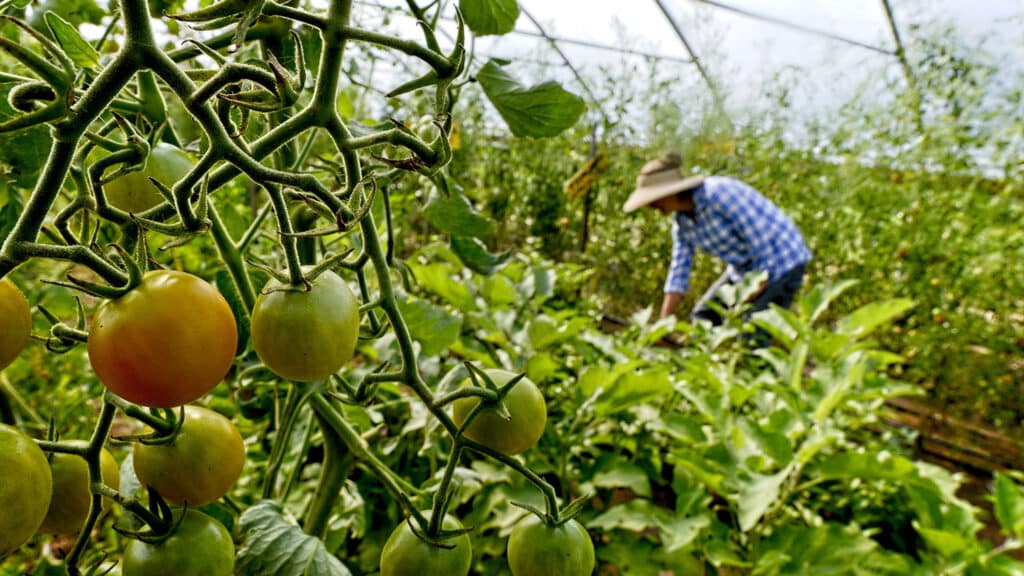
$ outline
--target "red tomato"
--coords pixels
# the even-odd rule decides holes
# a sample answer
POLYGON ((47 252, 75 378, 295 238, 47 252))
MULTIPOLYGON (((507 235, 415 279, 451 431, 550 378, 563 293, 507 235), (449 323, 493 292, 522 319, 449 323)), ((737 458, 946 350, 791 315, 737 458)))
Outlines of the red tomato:
POLYGON ((146 274, 141 284, 120 298, 103 303, 94 314, 89 332, 88 351, 91 364, 103 384, 120 397, 143 406, 168 408, 183 405, 202 397, 221 381, 232 365, 238 338, 235 320, 227 302, 213 286, 198 277, 180 271, 153 271, 146 274))

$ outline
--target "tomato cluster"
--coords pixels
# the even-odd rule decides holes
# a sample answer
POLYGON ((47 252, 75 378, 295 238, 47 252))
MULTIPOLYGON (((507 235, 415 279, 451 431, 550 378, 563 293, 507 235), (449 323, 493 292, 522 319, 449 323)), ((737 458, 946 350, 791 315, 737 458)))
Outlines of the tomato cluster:
MULTIPOLYGON (((549 524, 533 514, 514 527, 507 544, 507 560, 512 576, 591 576, 595 566, 595 554, 592 541, 586 529, 573 518, 555 525, 549 524)), ((464 533, 436 542, 428 541, 415 531, 411 517, 394 529, 386 542, 381 555, 380 576, 419 576, 423 575, 466 576, 471 568, 473 555, 469 536, 464 533)), ((441 529, 447 531, 459 531, 463 526, 453 516, 445 516, 441 529)), ((422 511, 422 516, 429 517, 431 511, 422 511)))
MULTIPOLYGON (((222 498, 239 479, 246 459, 243 438, 231 420, 210 409, 190 404, 211 391, 233 367, 239 339, 234 314, 224 297, 207 281, 180 271, 159 270, 146 273, 137 286, 97 307, 88 332, 88 356, 98 378, 111 392, 135 404, 155 408, 183 407, 181 427, 168 439, 149 429, 133 449, 133 468, 140 482, 170 504, 187 507, 172 512, 179 525, 169 536, 156 541, 132 540, 123 556, 124 575, 230 575, 234 569, 234 544, 224 525, 194 509, 222 498)), ((300 382, 326 380, 353 358, 360 333, 359 301, 345 281, 329 270, 302 286, 271 280, 257 300, 250 316, 253 350, 266 367, 282 378, 300 382)), ((11 427, 0 425, 0 468, 19 471, 0 482, 0 556, 16 549, 37 531, 72 535, 81 529, 92 502, 87 463, 79 454, 55 453, 48 459, 32 440, 11 427)), ((451 414, 463 437, 504 455, 519 455, 534 446, 544 433, 547 417, 545 398, 534 383, 523 376, 497 401, 472 395, 454 400, 451 414)), ((532 516, 516 525, 508 541, 507 558, 513 576, 585 576, 593 571, 595 551, 586 530, 575 519, 552 525, 532 516)), ((474 558, 468 533, 430 541, 407 520, 394 529, 384 546, 380 561, 380 576, 468 575, 474 558)), ((170 185, 191 167, 185 154, 161 144, 155 146, 144 171, 122 176, 105 186, 110 204, 131 212, 145 211, 161 201, 148 176, 170 185)), ((10 280, 0 280, 0 369, 11 363, 24 347, 31 332, 31 315, 27 300, 10 280)), ((111 454, 103 449, 100 458, 102 482, 113 488, 119 485, 119 468, 111 454)), ((509 385, 517 374, 491 368, 484 373, 497 390, 509 385)), ((445 516, 442 530, 458 532, 463 527, 454 516, 445 516)), ((460 386, 472 386, 468 378, 460 386)))

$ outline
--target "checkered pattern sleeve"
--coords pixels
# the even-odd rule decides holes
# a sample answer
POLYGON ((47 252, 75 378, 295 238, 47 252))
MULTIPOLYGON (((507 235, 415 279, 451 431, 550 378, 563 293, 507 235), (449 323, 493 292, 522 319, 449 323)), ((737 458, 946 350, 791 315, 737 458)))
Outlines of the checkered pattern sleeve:
POLYGON ((685 293, 689 287, 689 282, 694 252, 694 239, 692 226, 681 226, 679 221, 680 215, 676 214, 672 222, 672 234, 673 244, 671 261, 664 288, 664 293, 685 293))

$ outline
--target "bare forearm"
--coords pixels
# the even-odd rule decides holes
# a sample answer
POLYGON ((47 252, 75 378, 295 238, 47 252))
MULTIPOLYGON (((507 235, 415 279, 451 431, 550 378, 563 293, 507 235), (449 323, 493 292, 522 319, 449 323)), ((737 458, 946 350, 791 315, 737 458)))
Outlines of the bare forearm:
POLYGON ((681 300, 683 295, 682 293, 672 292, 665 292, 662 307, 661 305, 660 317, 666 317, 670 315, 674 312, 681 300))

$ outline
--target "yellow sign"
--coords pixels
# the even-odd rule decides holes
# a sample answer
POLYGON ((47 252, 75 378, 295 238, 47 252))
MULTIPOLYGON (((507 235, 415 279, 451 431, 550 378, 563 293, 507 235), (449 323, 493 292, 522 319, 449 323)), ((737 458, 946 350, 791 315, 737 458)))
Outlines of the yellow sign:
POLYGON ((577 200, 583 197, 592 187, 594 183, 601 175, 607 167, 608 161, 606 156, 603 151, 598 151, 592 158, 571 177, 564 183, 564 192, 573 200, 577 200))

